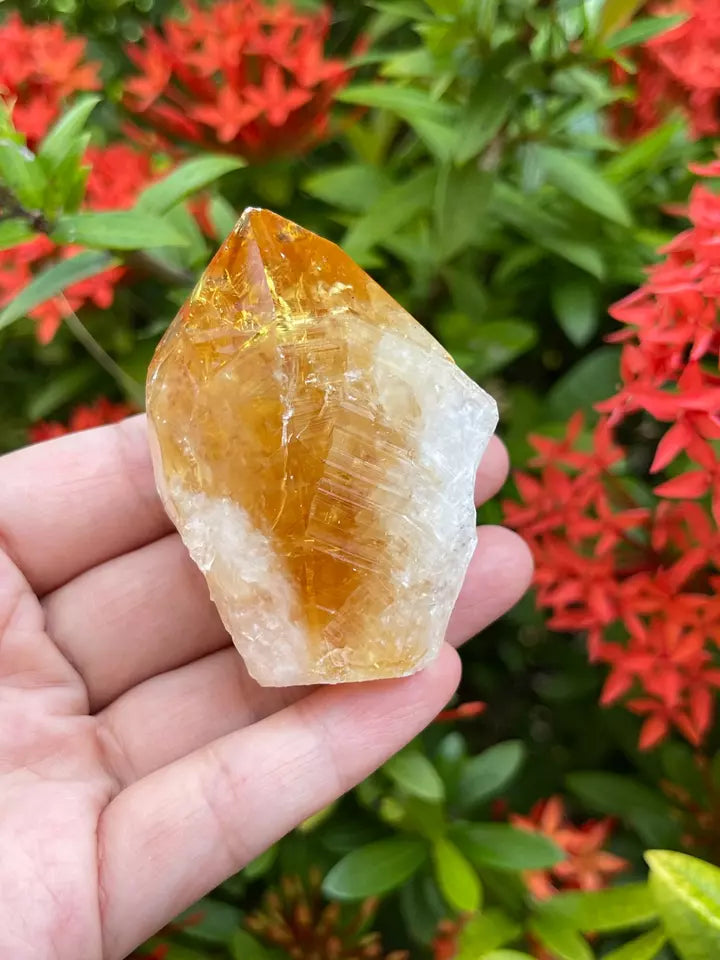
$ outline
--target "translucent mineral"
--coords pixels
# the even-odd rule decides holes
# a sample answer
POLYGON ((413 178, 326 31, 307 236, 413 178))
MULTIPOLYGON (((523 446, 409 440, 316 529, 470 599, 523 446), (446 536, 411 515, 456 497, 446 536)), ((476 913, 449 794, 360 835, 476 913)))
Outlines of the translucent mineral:
POLYGON ((330 683, 402 676, 415 672, 437 656, 475 545, 474 479, 481 455, 496 425, 496 403, 458 368, 438 342, 337 246, 267 210, 248 209, 221 248, 158 347, 149 372, 146 409, 160 495, 191 556, 205 576, 219 613, 252 676, 263 685, 330 683))

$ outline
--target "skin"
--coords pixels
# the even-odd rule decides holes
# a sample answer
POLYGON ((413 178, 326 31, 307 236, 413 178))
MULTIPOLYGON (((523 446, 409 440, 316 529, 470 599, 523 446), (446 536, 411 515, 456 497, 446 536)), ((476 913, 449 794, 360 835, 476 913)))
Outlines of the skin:
MULTIPOLYGON (((513 533, 495 526, 478 529, 478 546, 449 627, 446 646, 437 661, 416 676, 397 680, 313 689, 261 689, 249 678, 212 606, 203 579, 188 558, 156 497, 142 417, 69 436, 0 457, 0 956, 21 960, 119 960, 171 919, 302 821, 359 782, 424 728, 451 698, 461 676, 457 647, 507 610, 527 588, 532 564, 526 547, 513 533)), ((496 493, 507 475, 507 454, 495 439, 481 464, 475 493, 479 503, 496 493)))

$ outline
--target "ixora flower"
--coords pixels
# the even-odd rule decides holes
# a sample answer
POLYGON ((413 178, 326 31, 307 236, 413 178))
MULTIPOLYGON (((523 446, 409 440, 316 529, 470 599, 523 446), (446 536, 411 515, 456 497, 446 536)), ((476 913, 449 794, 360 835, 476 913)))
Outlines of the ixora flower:
POLYGON ((547 899, 561 890, 599 890, 606 886, 611 878, 630 867, 627 861, 604 849, 612 831, 613 823, 611 819, 594 820, 575 825, 567 816, 562 798, 556 796, 538 802, 528 816, 510 815, 510 821, 514 826, 530 832, 543 834, 557 844, 566 854, 565 859, 548 870, 526 871, 524 877, 529 890, 539 899, 547 899))
POLYGON ((0 98, 14 104, 13 120, 17 128, 26 134, 30 147, 34 147, 59 115, 63 104, 74 92, 99 89, 99 64, 85 61, 86 40, 68 36, 59 23, 30 25, 25 25, 18 14, 12 14, 0 27, 0 98))
POLYGON ((304 883, 296 877, 284 877, 277 889, 270 890, 265 896, 261 907, 245 919, 248 929, 271 947, 278 947, 292 960, 313 960, 317 958, 331 958, 339 960, 409 960, 406 950, 384 954, 379 934, 364 932, 377 907, 377 901, 369 898, 355 910, 351 916, 343 912, 339 903, 325 901, 320 890, 322 874, 314 869, 304 883))
POLYGON ((189 4, 186 18, 167 20, 162 31, 147 31, 142 45, 129 47, 128 54, 140 73, 126 85, 126 105, 153 127, 172 138, 208 145, 218 145, 251 158, 266 157, 307 148, 323 136, 327 126, 328 112, 334 93, 347 82, 348 72, 342 60, 325 58, 324 49, 330 21, 328 9, 313 15, 300 13, 286 2, 271 6, 252 0, 222 0, 206 10, 189 4))
POLYGON ((113 403, 105 397, 101 397, 92 404, 79 406, 74 409, 67 425, 57 422, 40 422, 32 426, 29 431, 31 441, 38 442, 55 438, 67 434, 107 424, 119 422, 135 412, 133 407, 125 403, 113 403))
MULTIPOLYGON (((586 632, 590 658, 610 668, 601 701, 605 706, 624 698, 627 708, 644 719, 639 746, 651 749, 674 728, 697 747, 712 724, 720 675, 717 659, 720 630, 720 456, 720 377, 717 372, 720 349, 720 196, 703 185, 696 185, 687 211, 692 225, 665 249, 665 259, 650 270, 647 283, 610 311, 625 328, 610 338, 622 344, 620 391, 597 407, 601 414, 588 452, 577 448, 583 417, 573 417, 562 440, 534 437, 536 473, 515 476, 521 503, 506 503, 506 519, 526 536, 535 554, 537 601, 551 611, 551 629, 586 632), (618 425, 630 430, 638 418, 662 435, 651 458, 650 475, 661 480, 637 503, 635 485, 624 481, 618 425)), ((720 163, 694 169, 700 175, 718 176, 720 163)))
MULTIPOLYGON (((647 13, 656 16, 679 16, 684 19, 677 26, 647 41, 637 52, 637 73, 632 81, 636 91, 631 105, 622 104, 615 112, 618 132, 629 139, 642 135, 661 123, 669 111, 679 106, 686 112, 694 137, 713 136, 720 132, 720 6, 716 0, 662 0, 647 4, 647 13)), ((625 82, 631 78, 617 67, 617 80, 625 82)))

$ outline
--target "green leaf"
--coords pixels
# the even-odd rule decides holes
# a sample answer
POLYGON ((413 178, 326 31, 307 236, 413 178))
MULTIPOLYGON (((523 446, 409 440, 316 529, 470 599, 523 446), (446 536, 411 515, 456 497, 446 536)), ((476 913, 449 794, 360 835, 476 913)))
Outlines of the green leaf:
POLYGON ((475 960, 514 940, 520 935, 521 929, 517 923, 500 910, 496 909, 490 909, 471 919, 464 927, 459 939, 458 950, 455 960, 475 960))
POLYGON ((67 287, 103 272, 119 263, 106 253, 86 252, 52 265, 36 275, 31 282, 0 314, 0 329, 5 328, 16 320, 28 314, 31 310, 64 291, 67 287))
POLYGON ((480 960, 534 960, 529 954, 523 952, 512 950, 500 949, 489 953, 483 954, 480 960))
POLYGON ((225 175, 246 166, 245 161, 237 157, 210 154, 189 160, 181 164, 161 180, 152 184, 141 193, 136 204, 136 209, 145 213, 163 214, 193 194, 207 187, 225 175))
POLYGON ((454 844, 447 840, 441 838, 433 845, 433 853, 437 883, 446 901, 452 908, 461 913, 475 913, 480 907, 482 899, 482 888, 477 874, 472 866, 454 844))
POLYGON ((365 212, 389 185, 388 177, 382 169, 371 165, 357 163, 323 170, 307 178, 302 185, 305 192, 337 208, 357 212, 365 212))
POLYGON ((423 841, 411 838, 396 837, 376 842, 350 852, 335 865, 326 876, 323 885, 323 890, 328 897, 341 900, 357 900, 385 893, 402 885, 415 873, 427 858, 428 848, 423 841))
POLYGON ((586 941, 570 926, 558 918, 547 916, 538 916, 530 923, 530 929, 540 942, 559 960, 593 960, 593 954, 586 941))
POLYGON ((402 918, 411 937, 420 943, 429 946, 436 935, 438 926, 442 919, 447 917, 447 906, 440 894, 433 878, 428 871, 424 870, 414 875, 399 891, 399 905, 402 918))
POLYGON ((278 845, 274 844, 257 857, 248 863, 243 869, 243 873, 248 880, 253 880, 266 874, 271 868, 277 859, 279 851, 278 845))
POLYGON ((463 811, 468 811, 494 796, 510 783, 519 771, 525 758, 525 747, 521 740, 508 741, 492 746, 480 754, 468 760, 463 769, 458 790, 460 800, 459 805, 463 811))
POLYGON ((342 245, 348 254, 357 260, 362 260, 373 247, 394 234, 417 217, 422 212, 430 208, 435 185, 435 170, 423 170, 406 181, 383 192, 363 216, 359 218, 346 234, 342 245))
POLYGON ((10 139, 0 139, 0 185, 8 188, 14 196, 18 200, 26 207, 34 210, 41 209, 46 184, 45 177, 35 157, 27 147, 10 139))
POLYGON ((654 960, 667 942, 667 937, 662 929, 658 928, 648 932, 605 955, 602 960, 654 960))
POLYGON ((612 34, 625 25, 633 16, 635 12, 643 6, 646 0, 605 0, 602 10, 599 28, 599 35, 604 38, 612 34))
POLYGON ((624 885, 600 891, 584 892, 567 892, 558 894, 538 907, 538 913, 542 916, 556 917, 564 920, 575 929, 587 933, 600 933, 621 930, 649 923, 657 917, 657 906, 646 883, 624 885))
POLYGON ((10 218, 5 220, 0 219, 0 251, 12 248, 33 238, 37 233, 28 225, 27 221, 21 218, 10 218))
POLYGON ((216 194, 211 198, 209 212, 209 216, 214 229, 214 235, 217 240, 224 241, 230 234, 236 226, 239 216, 235 208, 220 194, 216 194))
POLYGON ((584 242, 571 234, 565 222, 541 209, 527 197, 506 183, 496 182, 494 186, 490 212, 501 221, 510 225, 544 249, 581 268, 601 280, 605 273, 605 267, 601 253, 596 247, 584 242))
POLYGON ((584 346, 591 338, 597 329, 600 317, 597 285, 584 275, 578 274, 558 279, 551 289, 552 306, 561 329, 575 346, 584 346))
POLYGON ((507 366, 512 360, 531 349, 537 341, 537 330, 532 324, 519 320, 498 320, 476 325, 471 344, 476 352, 471 364, 473 374, 477 377, 486 376, 507 366))
POLYGON ((249 933, 242 929, 237 929, 233 935, 230 945, 230 950, 233 960, 268 960, 275 955, 274 951, 270 951, 249 933))
POLYGON ((187 238, 157 215, 130 211, 115 211, 99 213, 80 213, 60 218, 51 236, 56 242, 76 244, 103 249, 132 250, 168 246, 182 246, 187 244, 187 238))
POLYGON ((385 109, 404 120, 413 127, 418 135, 436 156, 447 159, 452 155, 457 137, 458 112, 455 108, 445 103, 434 100, 424 91, 415 88, 390 84, 363 84, 352 86, 336 95, 336 99, 344 102, 385 109))
POLYGON ((395 755, 384 765, 383 770, 390 778, 409 794, 431 802, 439 802, 443 800, 445 792, 443 781, 430 760, 416 749, 406 749, 395 755))
POLYGON ((623 226, 630 226, 632 219, 624 199, 617 189, 592 167, 568 152, 553 147, 537 146, 534 152, 548 181, 576 202, 602 216, 623 226))
POLYGON ((644 43, 650 39, 663 33, 686 21, 687 17, 683 15, 674 16, 638 18, 624 28, 614 33, 605 40, 606 46, 611 49, 619 49, 644 43))
POLYGON ((667 851, 652 851, 645 854, 651 873, 650 884, 657 901, 665 928, 675 949, 683 960, 709 960, 720 955, 720 868, 685 854, 667 851))
POLYGON ((27 408, 27 418, 32 422, 44 419, 58 408, 74 398, 86 388, 96 375, 97 369, 93 363, 78 363, 54 376, 44 385, 38 388, 30 397, 27 408))
POLYGON ((620 350, 613 347, 600 347, 584 357, 556 382, 547 394, 546 403, 549 416, 563 420, 579 409, 590 413, 595 404, 612 395, 619 385, 619 366, 620 350))
POLYGON ((449 259, 465 248, 473 238, 481 236, 485 212, 490 198, 493 182, 492 174, 478 169, 475 165, 470 164, 461 169, 448 165, 441 169, 438 179, 435 202, 435 216, 439 246, 443 259, 449 259))
POLYGON ((462 137, 458 138, 454 158, 458 164, 462 164, 479 155, 496 136, 511 113, 515 100, 515 91, 512 85, 501 77, 487 77, 472 95, 463 115, 463 128, 462 137))
POLYGON ((606 180, 616 183, 624 183, 640 172, 647 173, 661 160, 674 140, 684 137, 684 122, 676 117, 671 117, 660 126, 631 143, 625 144, 623 150, 606 163, 603 169, 603 175, 606 180))
POLYGON ((507 824, 485 823, 461 824, 452 830, 452 835, 471 861, 480 867, 487 866, 499 869, 516 871, 548 869, 565 859, 565 854, 557 845, 544 835, 518 829, 507 824))
MULTIPOLYGON (((635 829, 646 844, 657 843, 659 837, 665 838, 671 845, 680 841, 678 824, 673 820, 670 804, 662 795, 638 781, 618 774, 592 771, 569 774, 567 781, 568 787, 589 809, 607 815, 619 817, 635 829)), ((595 392, 595 385, 592 379, 594 371, 589 367, 584 376, 585 390, 595 392)), ((601 393, 602 397, 608 396, 610 391, 601 393)), ((591 354, 587 361, 596 354, 591 354)))
POLYGON ((90 115, 101 99, 98 95, 82 96, 67 112, 65 112, 50 130, 38 148, 37 156, 46 171, 50 174, 61 166, 68 155, 76 151, 77 143, 85 127, 90 115))
POLYGON ((233 905, 211 897, 206 897, 182 913, 178 918, 178 926, 183 927, 183 937, 196 941, 201 941, 205 944, 216 946, 228 946, 234 933, 240 925, 242 917, 240 909, 233 905))

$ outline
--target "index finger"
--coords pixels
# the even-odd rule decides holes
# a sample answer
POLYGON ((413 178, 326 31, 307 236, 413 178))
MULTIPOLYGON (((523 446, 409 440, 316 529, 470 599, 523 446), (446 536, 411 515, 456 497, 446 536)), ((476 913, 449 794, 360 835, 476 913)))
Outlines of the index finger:
POLYGON ((11 557, 39 595, 43 595, 99 564, 149 543, 166 534, 172 527, 156 492, 143 415, 113 425, 96 428, 25 448, 0 458, 0 545, 11 557))

